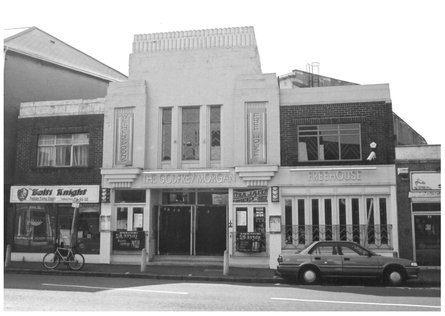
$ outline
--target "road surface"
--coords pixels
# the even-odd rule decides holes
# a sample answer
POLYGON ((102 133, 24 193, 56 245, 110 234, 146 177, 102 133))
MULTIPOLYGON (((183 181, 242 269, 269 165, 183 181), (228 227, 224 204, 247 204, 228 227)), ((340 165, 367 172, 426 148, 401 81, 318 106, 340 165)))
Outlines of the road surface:
POLYGON ((11 311, 440 311, 440 288, 410 288, 406 287, 394 288, 379 286, 341 285, 327 285, 309 286, 282 284, 222 283, 122 278, 88 277, 53 275, 4 274, 4 311, 11 311))

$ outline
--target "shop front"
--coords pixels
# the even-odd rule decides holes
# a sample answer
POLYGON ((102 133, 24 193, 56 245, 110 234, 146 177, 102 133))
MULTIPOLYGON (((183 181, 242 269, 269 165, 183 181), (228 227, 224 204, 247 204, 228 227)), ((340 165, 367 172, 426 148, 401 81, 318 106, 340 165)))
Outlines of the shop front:
POLYGON ((283 168, 281 175, 284 183, 294 183, 281 188, 283 202, 282 207, 282 240, 281 245, 283 250, 300 249, 314 241, 331 240, 342 240, 356 242, 384 255, 392 255, 398 249, 397 230, 397 215, 396 208, 394 166, 349 166, 345 167, 283 168))
POLYGON ((75 243, 83 254, 100 254, 100 242, 99 221, 100 215, 99 192, 99 186, 94 185, 72 186, 25 186, 13 186, 11 189, 10 202, 14 204, 13 216, 14 230, 14 238, 12 246, 12 258, 33 260, 36 254, 44 252, 52 247, 56 243, 64 243, 67 247, 75 243), (73 216, 76 211, 78 216, 73 216))
POLYGON ((208 260, 222 262, 224 253, 227 249, 232 264, 237 265, 236 258, 253 258, 253 263, 257 257, 265 266, 269 264, 269 253, 267 223, 269 204, 268 195, 270 191, 268 187, 248 187, 233 169, 221 170, 204 170, 145 171, 135 178, 130 188, 111 188, 111 200, 109 205, 102 204, 104 217, 109 212, 109 231, 103 230, 104 237, 108 233, 112 242, 103 244, 103 246, 110 245, 112 249, 103 247, 103 253, 110 253, 110 263, 126 262, 131 263, 139 263, 141 250, 145 249, 148 255, 148 261, 160 261, 173 259, 187 261, 191 260, 204 262, 208 260))
POLYGON ((440 210, 441 206, 440 199, 440 172, 411 172, 411 186, 409 194, 411 200, 413 231, 414 233, 413 238, 415 260, 421 265, 432 266, 440 266, 441 242, 441 215, 440 210))

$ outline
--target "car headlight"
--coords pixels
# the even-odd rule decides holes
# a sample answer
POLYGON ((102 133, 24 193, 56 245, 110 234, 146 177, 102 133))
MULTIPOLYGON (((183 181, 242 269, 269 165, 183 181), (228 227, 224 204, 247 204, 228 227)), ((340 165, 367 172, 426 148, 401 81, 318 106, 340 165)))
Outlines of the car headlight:
POLYGON ((417 262, 411 262, 410 266, 411 265, 413 267, 418 267, 418 266, 417 262))

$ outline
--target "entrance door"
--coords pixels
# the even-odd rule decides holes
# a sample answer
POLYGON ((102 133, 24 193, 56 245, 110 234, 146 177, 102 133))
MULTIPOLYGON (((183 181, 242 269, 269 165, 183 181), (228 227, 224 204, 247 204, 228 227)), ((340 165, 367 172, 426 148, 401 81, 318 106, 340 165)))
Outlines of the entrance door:
POLYGON ((195 227, 196 231, 195 247, 196 255, 223 255, 224 251, 226 248, 226 206, 216 206, 197 206, 196 223, 195 227))
POLYGON ((226 206, 211 205, 209 206, 163 206, 159 207, 159 217, 158 221, 159 233, 159 254, 164 255, 223 255, 226 245, 226 206))
POLYGON ((415 238, 416 260, 420 265, 435 266, 440 266, 440 219, 440 215, 414 215, 415 233, 415 238))
POLYGON ((191 233, 191 206, 161 206, 159 210, 159 253, 165 255, 190 255, 191 233))

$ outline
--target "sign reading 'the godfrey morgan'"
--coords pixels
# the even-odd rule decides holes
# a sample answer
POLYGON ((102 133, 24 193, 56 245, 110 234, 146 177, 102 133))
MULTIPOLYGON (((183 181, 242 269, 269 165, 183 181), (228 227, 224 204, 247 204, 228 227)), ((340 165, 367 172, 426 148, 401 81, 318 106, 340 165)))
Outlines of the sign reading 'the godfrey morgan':
POLYGON ((85 185, 81 186, 11 186, 10 203, 71 203, 75 202, 82 203, 99 203, 99 186, 95 185, 85 185))

